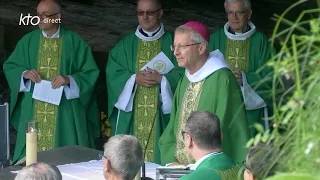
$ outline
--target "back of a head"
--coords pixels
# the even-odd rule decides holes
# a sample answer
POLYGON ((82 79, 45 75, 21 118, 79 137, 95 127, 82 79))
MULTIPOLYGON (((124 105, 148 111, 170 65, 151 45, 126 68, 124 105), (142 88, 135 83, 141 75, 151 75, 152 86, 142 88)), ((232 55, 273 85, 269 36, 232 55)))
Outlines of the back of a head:
POLYGON ((142 146, 141 145, 137 138, 131 135, 115 135, 117 136, 112 136, 105 145, 104 148, 104 156, 111 162, 111 166, 114 171, 120 176, 124 179, 133 179, 137 173, 140 169, 144 162, 142 146))
POLYGON ((15 179, 16 180, 62 180, 62 176, 58 168, 54 166, 53 166, 40 162, 36 163, 35 163, 23 168, 17 175, 15 179))
POLYGON ((194 111, 196 112, 192 112, 186 122, 185 127, 185 131, 190 134, 198 147, 198 148, 206 150, 210 150, 218 148, 222 147, 221 146, 221 136, 220 123, 218 117, 214 114, 210 112, 206 111, 194 111))
POLYGON ((273 175, 275 167, 276 167, 275 163, 274 163, 277 152, 275 148, 273 148, 271 144, 267 144, 259 142, 256 146, 255 146, 250 149, 248 154, 246 158, 245 166, 252 174, 257 180, 264 179, 264 177, 267 177, 273 175))

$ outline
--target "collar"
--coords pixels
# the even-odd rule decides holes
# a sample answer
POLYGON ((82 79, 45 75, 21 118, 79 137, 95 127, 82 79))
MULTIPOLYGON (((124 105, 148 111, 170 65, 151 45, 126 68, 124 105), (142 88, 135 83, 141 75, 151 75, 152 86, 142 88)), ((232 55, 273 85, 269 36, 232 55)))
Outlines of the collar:
POLYGON ((158 39, 161 38, 164 33, 164 28, 162 23, 161 22, 159 29, 156 30, 152 32, 147 32, 142 30, 141 26, 139 25, 136 30, 135 35, 139 38, 145 41, 153 41, 158 39), (150 36, 151 34, 151 38, 150 36), (149 36, 146 36, 147 35, 149 36))
POLYGON ((239 35, 247 32, 251 30, 251 27, 247 24, 244 30, 242 31, 244 32, 238 33, 240 32, 236 32, 230 27, 228 28, 228 32, 229 32, 233 34, 239 35))
POLYGON ((223 68, 229 68, 224 59, 224 55, 221 53, 219 49, 218 48, 217 50, 210 52, 210 54, 207 61, 205 63, 198 71, 191 75, 186 68, 185 73, 185 74, 189 81, 192 82, 197 82, 201 81, 216 71, 223 68))
POLYGON ((229 39, 236 40, 245 40, 250 37, 254 32, 255 34, 256 29, 255 25, 250 21, 249 20, 248 25, 250 27, 246 28, 249 29, 249 30, 243 33, 235 33, 235 34, 231 32, 228 31, 230 27, 228 21, 224 26, 224 30, 225 34, 229 39))
POLYGON ((42 31, 42 35, 47 38, 59 38, 60 34, 60 24, 57 31, 57 32, 51 36, 48 36, 44 31, 43 29, 42 31))
POLYGON ((157 31, 158 33, 161 28, 161 27, 160 25, 157 29, 151 32, 146 31, 141 28, 140 27, 139 32, 145 36, 146 37, 151 37, 155 35, 156 35, 157 31))
POLYGON ((204 156, 200 159, 191 167, 190 166, 190 170, 196 170, 201 163, 206 159, 212 156, 218 155, 224 153, 222 152, 213 152, 204 156))

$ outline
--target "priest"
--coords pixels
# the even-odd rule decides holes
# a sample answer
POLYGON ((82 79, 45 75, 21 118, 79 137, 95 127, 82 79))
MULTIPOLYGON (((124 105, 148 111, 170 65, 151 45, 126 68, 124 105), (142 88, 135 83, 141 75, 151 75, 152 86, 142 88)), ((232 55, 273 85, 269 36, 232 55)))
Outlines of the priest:
POLYGON ((249 139, 249 133, 246 115, 239 85, 231 71, 225 62, 222 53, 218 50, 211 52, 208 51, 209 33, 204 24, 195 21, 191 21, 177 28, 175 32, 174 43, 172 49, 180 67, 186 67, 185 74, 179 83, 175 93, 172 110, 169 123, 160 139, 161 164, 173 163, 186 164, 193 162, 193 159, 186 154, 184 147, 184 142, 180 134, 183 130, 184 125, 191 112, 197 110, 205 110, 213 113, 217 115, 221 121, 221 128, 223 136, 222 146, 222 150, 236 162, 244 162, 247 152, 246 144, 249 139))
POLYGON ((40 22, 38 25, 40 29, 32 31, 23 37, 17 44, 16 48, 5 62, 3 67, 11 92, 10 115, 11 115, 10 122, 17 131, 17 137, 13 160, 15 162, 25 156, 26 146, 26 133, 25 129, 26 121, 34 120, 38 121, 38 151, 43 151, 58 147, 73 145, 79 145, 89 147, 95 147, 94 139, 99 133, 99 115, 94 90, 95 84, 99 74, 99 71, 94 60, 89 46, 78 34, 65 28, 59 24, 44 22, 56 22, 46 20, 51 19, 61 19, 61 7, 57 0, 41 0, 37 7, 37 11, 40 22), (42 101, 33 98, 33 94, 35 85, 49 80, 50 89, 63 88, 60 104, 53 104, 46 100, 42 101))
POLYGON ((147 161, 160 163, 160 155, 158 145, 158 141, 168 122, 172 104, 173 94, 180 79, 183 71, 177 64, 173 54, 170 50, 170 46, 173 41, 173 35, 164 29, 164 25, 160 23, 160 19, 163 13, 159 0, 139 0, 137 6, 137 14, 139 25, 135 32, 126 36, 110 51, 107 64, 106 71, 108 98, 108 120, 111 125, 111 135, 122 134, 128 134, 135 135, 140 141, 143 147, 146 162, 147 161))
POLYGON ((240 85, 245 103, 251 136, 255 136, 256 132, 254 125, 256 123, 262 123, 267 130, 269 125, 266 119, 263 122, 263 118, 268 118, 268 105, 271 106, 272 98, 271 93, 272 77, 270 68, 264 66, 271 56, 270 50, 270 46, 266 37, 263 33, 257 31, 255 25, 250 20, 252 12, 250 0, 225 0, 225 9, 227 14, 228 20, 224 27, 211 34, 210 41, 210 50, 214 50, 218 49, 223 53, 227 63, 237 78, 238 82, 240 85))
POLYGON ((228 180, 237 179, 240 168, 230 157, 222 151, 221 144, 222 134, 220 128, 220 122, 218 117, 214 114, 210 112, 206 111, 193 111, 190 115, 186 121, 182 135, 184 142, 186 151, 190 157, 191 157, 197 162, 193 165, 189 165, 190 169, 194 171, 189 174, 184 176, 179 180, 191 180, 208 179, 215 180, 226 179, 228 180))

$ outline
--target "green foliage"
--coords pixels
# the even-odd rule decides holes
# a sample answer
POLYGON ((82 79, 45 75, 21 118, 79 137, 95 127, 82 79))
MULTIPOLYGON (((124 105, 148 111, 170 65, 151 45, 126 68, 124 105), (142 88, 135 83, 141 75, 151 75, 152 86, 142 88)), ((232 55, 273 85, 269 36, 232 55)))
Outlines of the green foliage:
POLYGON ((279 175, 266 179, 269 180, 303 180, 301 179, 306 180, 319 180, 319 178, 308 175, 296 174, 279 174, 279 175))
POLYGON ((281 49, 273 56, 268 65, 273 67, 274 71, 273 84, 273 99, 274 97, 272 123, 273 131, 262 132, 261 127, 257 126, 258 134, 255 138, 249 141, 248 145, 256 144, 260 141, 272 144, 279 152, 273 161, 278 164, 276 169, 278 173, 269 180, 288 179, 292 180, 297 179, 301 180, 316 179, 315 177, 320 177, 320 0, 317 0, 319 7, 314 9, 304 10, 294 22, 284 17, 292 8, 298 8, 299 4, 306 2, 306 0, 301 0, 291 6, 280 16, 275 15, 277 21, 271 41, 273 43, 280 41, 281 49), (286 173, 292 174, 279 174, 279 172, 286 173), (309 174, 307 176, 300 174, 309 174))

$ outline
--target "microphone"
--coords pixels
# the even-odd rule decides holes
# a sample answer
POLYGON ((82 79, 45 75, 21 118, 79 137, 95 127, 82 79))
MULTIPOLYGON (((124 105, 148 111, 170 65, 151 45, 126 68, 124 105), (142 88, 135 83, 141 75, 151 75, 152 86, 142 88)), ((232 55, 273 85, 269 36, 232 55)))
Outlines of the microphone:
MULTIPOLYGON (((145 158, 147 150, 151 136, 153 130, 157 115, 157 113, 159 106, 158 107, 156 110, 156 112, 153 120, 151 129, 149 133, 146 145, 144 150, 144 154, 143 156, 144 160, 146 159, 145 158)), ((152 178, 148 177, 145 176, 146 167, 145 166, 145 162, 144 162, 142 166, 142 175, 141 180, 153 180, 152 178)))

